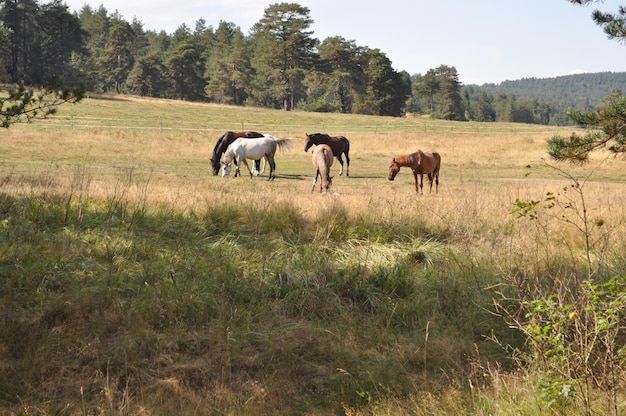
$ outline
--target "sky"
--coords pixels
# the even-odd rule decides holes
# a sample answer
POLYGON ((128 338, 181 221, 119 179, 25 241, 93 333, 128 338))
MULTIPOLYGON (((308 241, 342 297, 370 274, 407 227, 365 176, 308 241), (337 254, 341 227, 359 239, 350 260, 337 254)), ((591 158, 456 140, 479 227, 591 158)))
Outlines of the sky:
POLYGON ((314 37, 322 41, 328 37, 339 36, 354 42, 358 46, 378 49, 389 58, 395 70, 420 75, 441 65, 454 66, 463 84, 499 83, 503 81, 527 78, 547 78, 578 73, 609 72, 626 72, 626 44, 607 38, 602 29, 593 22, 591 14, 594 9, 616 13, 619 5, 626 5, 626 0, 605 0, 586 7, 574 6, 566 0, 298 0, 269 1, 255 0, 64 0, 71 12, 78 12, 85 4, 97 9, 102 5, 110 14, 117 12, 129 23, 135 18, 143 23, 144 30, 164 31, 171 34, 184 23, 192 31, 199 19, 204 19, 207 26, 218 27, 220 21, 232 22, 247 34, 255 23, 262 19, 265 10, 269 5, 282 2, 295 3, 310 9, 309 17, 315 22, 309 27, 314 37))

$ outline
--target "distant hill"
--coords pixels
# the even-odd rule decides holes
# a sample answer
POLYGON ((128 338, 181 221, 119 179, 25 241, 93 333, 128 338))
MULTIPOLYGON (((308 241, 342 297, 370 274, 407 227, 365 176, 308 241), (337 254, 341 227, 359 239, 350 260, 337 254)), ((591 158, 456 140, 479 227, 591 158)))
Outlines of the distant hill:
POLYGON ((470 84, 465 86, 471 94, 485 92, 495 96, 502 94, 506 95, 513 94, 516 98, 526 100, 536 100, 541 103, 549 104, 552 109, 558 112, 572 108, 582 110, 591 110, 612 91, 620 91, 626 95, 626 72, 602 72, 600 73, 588 73, 554 77, 555 78, 527 78, 519 80, 507 81, 497 84, 490 83, 481 85, 474 85, 470 84))

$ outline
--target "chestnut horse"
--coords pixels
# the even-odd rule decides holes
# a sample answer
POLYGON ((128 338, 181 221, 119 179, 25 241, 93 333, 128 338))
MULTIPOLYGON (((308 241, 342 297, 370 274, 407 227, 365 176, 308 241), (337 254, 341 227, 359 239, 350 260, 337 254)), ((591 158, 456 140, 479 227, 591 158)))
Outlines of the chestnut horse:
MULTIPOLYGON (((226 151, 228 147, 235 139, 243 137, 246 138, 258 138, 263 137, 263 134, 252 131, 244 131, 238 132, 228 131, 219 138, 213 150, 212 156, 210 160, 214 177, 216 175, 217 175, 221 166, 220 161, 222 154, 226 151)), ((257 172, 259 171, 260 161, 257 160, 254 167, 257 172)))
POLYGON ((439 178, 439 172, 441 164, 441 156, 435 151, 431 151, 423 152, 419 150, 414 153, 394 158, 389 167, 388 180, 393 181, 400 170, 401 167, 410 167, 414 175, 416 191, 423 194, 423 175, 427 173, 430 184, 430 192, 432 192, 433 179, 436 184, 436 192, 438 192, 439 178), (418 173, 420 176, 420 182, 418 188, 418 173))
POLYGON ((332 137, 327 134, 319 133, 310 134, 306 134, 307 138, 304 150, 306 153, 312 145, 327 144, 332 150, 333 156, 337 158, 340 164, 340 170, 339 175, 341 176, 343 172, 343 163, 342 154, 345 154, 347 165, 346 172, 346 176, 349 176, 349 169, 350 161, 349 154, 350 144, 347 138, 343 136, 332 137))
POLYGON ((312 156, 312 161, 313 165, 316 169, 316 173, 311 190, 312 193, 314 191, 318 176, 321 176, 320 192, 324 191, 328 193, 331 193, 332 178, 330 175, 330 168, 333 163, 333 155, 332 150, 329 145, 321 144, 314 149, 312 156))

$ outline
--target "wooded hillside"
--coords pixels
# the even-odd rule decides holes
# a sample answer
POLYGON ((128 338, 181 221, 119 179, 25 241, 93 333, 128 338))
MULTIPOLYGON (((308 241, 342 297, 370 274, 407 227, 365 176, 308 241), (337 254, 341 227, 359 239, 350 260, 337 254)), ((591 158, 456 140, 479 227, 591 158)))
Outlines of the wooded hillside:
POLYGON ((498 84, 492 83, 480 85, 468 85, 464 87, 470 95, 478 95, 484 92, 493 96, 504 95, 513 95, 518 99, 541 102, 548 104, 556 115, 570 109, 574 109, 582 111, 592 110, 599 103, 611 92, 618 91, 622 93, 626 92, 626 72, 602 72, 600 73, 587 73, 562 76, 551 78, 526 78, 519 80, 508 80, 498 84))
POLYGON ((532 79, 463 87, 455 66, 443 64, 420 75, 395 70, 384 52, 344 38, 340 34, 321 40, 316 38, 311 30, 310 9, 295 3, 271 3, 247 36, 236 23, 221 21, 215 28, 200 18, 193 29, 183 24, 173 33, 146 31, 138 17, 129 22, 116 12, 111 14, 102 4, 97 9, 86 5, 78 12, 71 13, 66 5, 56 0, 42 4, 32 0, 0 1, 0 82, 38 87, 74 88, 78 85, 89 91, 290 110, 396 116, 412 113, 428 115, 433 118, 457 121, 498 121, 540 124, 566 124, 570 122, 564 111, 571 107, 582 110, 590 110, 612 90, 626 90, 626 74, 588 74, 542 80, 532 79))

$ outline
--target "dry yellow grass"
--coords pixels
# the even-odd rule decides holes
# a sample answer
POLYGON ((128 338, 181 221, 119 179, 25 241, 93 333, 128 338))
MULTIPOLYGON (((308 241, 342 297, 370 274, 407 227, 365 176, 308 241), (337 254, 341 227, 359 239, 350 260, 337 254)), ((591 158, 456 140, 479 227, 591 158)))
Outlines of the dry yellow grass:
MULTIPOLYGON (((333 164, 334 183, 332 199, 339 202, 351 212, 385 216, 419 212, 421 216, 453 224, 471 218, 483 218, 497 223, 509 218, 514 200, 539 200, 548 192, 557 192, 568 183, 547 158, 545 141, 555 133, 567 134, 567 128, 516 125, 455 123, 427 121, 410 131, 411 127, 399 124, 377 133, 357 131, 362 119, 345 116, 342 129, 351 141, 351 177, 337 177, 338 163, 333 164), (421 196, 416 195, 410 170, 403 168, 395 182, 386 181, 388 163, 393 156, 409 153, 418 149, 436 149, 442 156, 440 193, 421 196)), ((277 154, 277 180, 270 184, 263 178, 224 178, 211 176, 208 161, 213 147, 222 130, 177 129, 177 123, 170 121, 167 130, 131 129, 126 127, 92 128, 59 126, 50 121, 14 126, 2 135, 3 155, 0 171, 3 176, 18 175, 54 178, 46 185, 65 190, 79 176, 87 176, 90 182, 89 195, 102 199, 113 192, 121 178, 132 179, 137 197, 146 198, 152 204, 160 203, 173 204, 184 210, 225 199, 239 198, 252 201, 288 200, 298 204, 305 211, 314 211, 317 205, 329 203, 321 195, 309 194, 313 171, 309 155, 303 152, 304 134, 316 128, 304 126, 300 134, 293 131, 270 131, 273 135, 299 138, 293 149, 277 154)), ((584 192, 591 206, 606 217, 623 217, 624 161, 599 152, 587 166, 554 165, 577 177, 584 178, 593 170, 584 192)), ((167 101, 129 99, 129 105, 167 106, 167 101)), ((118 117, 118 103, 105 101, 105 110, 118 117)), ((104 124, 124 126, 122 119, 112 118, 104 124)), ((265 116, 261 112, 255 123, 261 125, 265 116)), ((294 125, 300 115, 295 114, 291 121, 294 125)), ((406 119, 405 124, 420 122, 406 119)), ((200 108, 215 108, 196 104, 200 108)))
MULTIPOLYGON (((624 161, 600 152, 585 166, 557 165, 547 159, 545 140, 555 134, 567 134, 567 128, 498 124, 471 124, 425 121, 421 131, 411 132, 400 123, 383 132, 358 132, 359 122, 347 115, 343 129, 351 142, 350 177, 339 177, 337 161, 332 168, 334 194, 325 196, 310 192, 313 170, 309 155, 303 152, 305 132, 314 130, 303 126, 303 132, 271 131, 273 135, 295 137, 299 141, 292 148, 277 155, 277 180, 269 182, 263 177, 222 178, 211 175, 208 161, 214 144, 223 131, 177 129, 171 124, 172 130, 150 130, 121 128, 93 128, 57 126, 49 121, 13 127, 3 133, 4 154, 0 169, 1 177, 13 175, 31 178, 27 187, 20 181, 6 183, 4 191, 13 183, 20 185, 14 192, 69 192, 99 199, 109 198, 124 189, 124 197, 150 207, 163 205, 182 211, 203 209, 206 205, 227 203, 267 205, 273 203, 295 204, 301 212, 314 219, 340 206, 355 216, 364 215, 391 221, 409 222, 419 220, 431 227, 448 230, 451 247, 483 256, 510 259, 544 255, 528 249, 543 244, 547 235, 556 236, 557 241, 569 241, 566 250, 581 249, 581 231, 563 221, 562 214, 579 221, 576 212, 545 211, 542 222, 522 221, 512 214, 514 201, 540 201, 549 193, 557 194, 572 184, 559 169, 585 181, 584 192, 590 222, 601 218, 613 239, 619 239, 626 222, 626 213, 624 161), (411 171, 404 167, 394 182, 386 180, 388 163, 393 156, 408 153, 418 149, 435 149, 443 156, 439 192, 417 196, 411 171)), ((148 101, 150 106, 167 104, 160 101, 148 101)), ((107 124, 124 124, 116 119, 107 124)))

